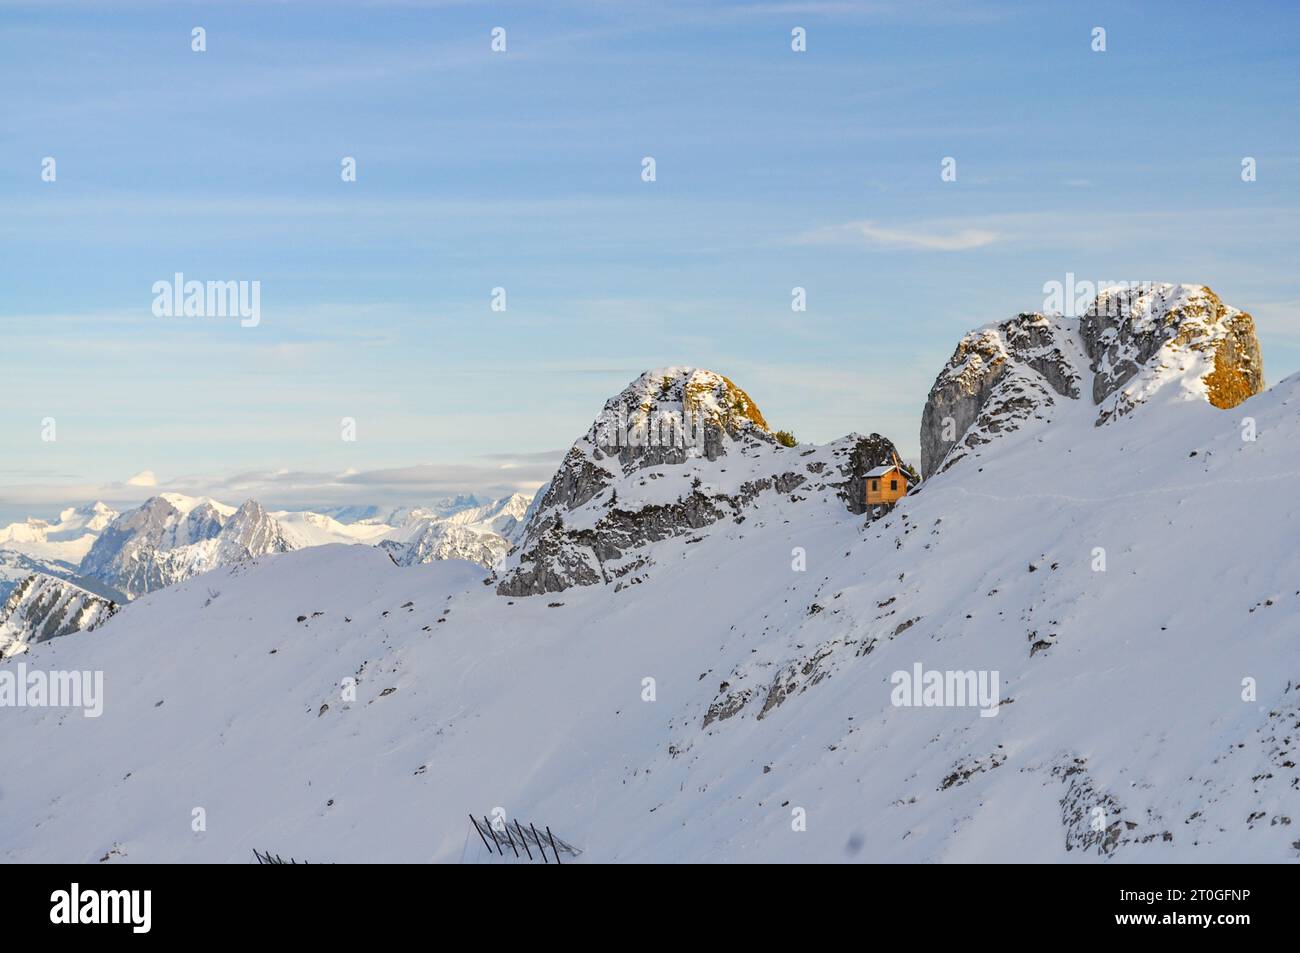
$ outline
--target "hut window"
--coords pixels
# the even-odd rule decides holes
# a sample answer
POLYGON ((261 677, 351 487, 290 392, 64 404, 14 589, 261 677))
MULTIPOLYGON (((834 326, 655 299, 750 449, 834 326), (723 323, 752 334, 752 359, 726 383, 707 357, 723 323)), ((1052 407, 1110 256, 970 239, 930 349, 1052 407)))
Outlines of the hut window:
POLYGON ((895 480, 891 480, 891 484, 890 487, 891 491, 898 491, 898 482, 895 478, 895 480))
POLYGON ((872 490, 878 490, 879 486, 879 482, 878 479, 874 479, 871 481, 872 485, 872 490))

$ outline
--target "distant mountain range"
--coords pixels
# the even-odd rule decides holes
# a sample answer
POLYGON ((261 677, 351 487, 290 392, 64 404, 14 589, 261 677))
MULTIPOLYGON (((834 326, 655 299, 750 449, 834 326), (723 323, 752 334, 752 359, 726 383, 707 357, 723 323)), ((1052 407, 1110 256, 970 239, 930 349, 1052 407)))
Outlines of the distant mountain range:
MULTIPOLYGON (((444 499, 428 507, 345 507, 326 513, 307 511, 268 511, 254 499, 236 507, 211 499, 164 492, 121 514, 102 502, 64 509, 56 523, 35 518, 0 528, 0 652, 12 653, 24 644, 75 630, 76 614, 62 613, 71 602, 96 600, 116 607, 140 596, 220 567, 267 555, 335 543, 378 546, 401 566, 443 559, 462 559, 490 568, 500 563, 520 532, 531 499, 522 493, 485 503, 470 495, 444 499), (50 613, 61 613, 57 624, 50 625, 50 613)), ((103 621, 98 614, 89 614, 85 620, 103 621)))

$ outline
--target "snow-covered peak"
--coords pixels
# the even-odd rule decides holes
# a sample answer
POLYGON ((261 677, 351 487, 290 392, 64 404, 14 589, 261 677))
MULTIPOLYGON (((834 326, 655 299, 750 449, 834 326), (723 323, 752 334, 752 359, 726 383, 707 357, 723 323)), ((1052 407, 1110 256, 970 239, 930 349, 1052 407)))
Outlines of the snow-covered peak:
POLYGON ((692 368, 667 368, 645 372, 605 404, 593 425, 576 441, 528 514, 521 540, 508 557, 497 592, 508 596, 560 591, 576 585, 612 583, 620 587, 640 582, 662 551, 677 548, 677 537, 710 534, 713 523, 738 525, 811 498, 838 511, 862 512, 863 477, 870 468, 895 461, 894 444, 877 434, 865 439, 852 435, 825 447, 785 446, 776 440, 753 400, 723 374, 692 368))
POLYGON ((192 497, 172 492, 162 492, 152 499, 165 499, 180 515, 187 515, 196 509, 203 509, 217 513, 223 520, 237 512, 235 507, 216 501, 209 497, 192 497))
POLYGON ((292 548, 284 536, 277 521, 255 500, 250 499, 243 503, 235 513, 227 520, 216 538, 216 548, 213 561, 219 565, 226 565, 246 558, 273 553, 285 552, 292 548))
POLYGON ((646 371, 606 403, 584 438, 589 446, 624 457, 659 459, 663 454, 652 448, 675 447, 686 453, 714 456, 722 452, 720 438, 772 440, 766 421, 753 400, 726 376, 710 370, 688 367, 670 367, 646 371), (629 448, 639 449, 642 453, 628 453, 629 448))
POLYGON ((54 542, 74 539, 86 534, 98 533, 119 514, 101 501, 92 504, 65 508, 60 512, 57 523, 31 516, 23 522, 9 524, 0 528, 0 544, 34 542, 54 542))
POLYGON ((85 506, 66 508, 60 512, 58 521, 53 523, 43 519, 34 518, 0 527, 0 548, 7 549, 40 559, 77 563, 86 555, 98 534, 119 514, 101 501, 85 506))
POLYGON ((68 507, 61 511, 58 524, 50 528, 51 533, 65 533, 78 530, 96 533, 100 532, 118 515, 118 511, 99 500, 93 503, 77 507, 68 507))

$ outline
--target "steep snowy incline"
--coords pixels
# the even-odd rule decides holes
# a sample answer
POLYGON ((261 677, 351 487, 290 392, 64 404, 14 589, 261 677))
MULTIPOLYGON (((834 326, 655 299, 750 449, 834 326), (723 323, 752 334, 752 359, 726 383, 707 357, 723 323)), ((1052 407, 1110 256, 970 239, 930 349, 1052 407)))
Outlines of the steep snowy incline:
POLYGON ((638 586, 582 585, 542 598, 498 596, 477 568, 453 562, 399 568, 374 548, 333 546, 251 560, 143 598, 98 630, 36 645, 23 659, 30 666, 103 670, 106 706, 100 719, 51 709, 9 709, 0 738, 0 860, 247 861, 254 846, 313 861, 485 859, 465 816, 494 811, 548 825, 592 860, 866 860, 1285 861, 1300 857, 1300 655, 1300 553, 1294 544, 1300 511, 1300 378, 1292 378, 1228 413, 1201 402, 1155 402, 1116 428, 1073 417, 938 475, 882 519, 851 515, 835 492, 760 494, 745 516, 651 543, 655 567, 638 586), (997 673, 1000 705, 992 718, 973 707, 896 707, 893 674, 923 670, 997 673), (194 808, 206 811, 207 831, 190 830, 194 808), (357 679, 355 701, 342 697, 348 677, 357 679))

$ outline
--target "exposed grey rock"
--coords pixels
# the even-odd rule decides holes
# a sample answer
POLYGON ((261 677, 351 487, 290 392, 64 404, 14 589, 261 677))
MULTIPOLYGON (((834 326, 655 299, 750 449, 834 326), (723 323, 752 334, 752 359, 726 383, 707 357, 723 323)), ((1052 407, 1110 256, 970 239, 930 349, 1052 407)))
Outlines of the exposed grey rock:
POLYGON ((1078 398, 1083 357, 1072 322, 1038 313, 1023 313, 999 325, 982 328, 965 335, 933 385, 923 415, 920 436, 923 473, 927 476, 937 473, 950 455, 949 465, 975 447, 987 442, 996 434, 1017 429, 1021 421, 1053 405, 1057 397, 1078 398))

